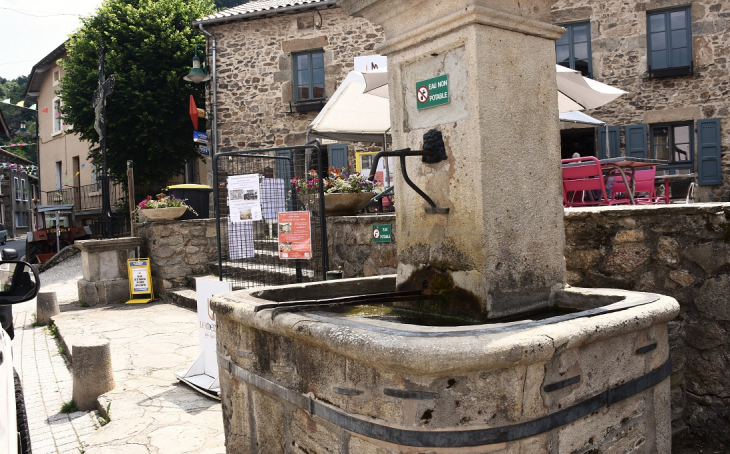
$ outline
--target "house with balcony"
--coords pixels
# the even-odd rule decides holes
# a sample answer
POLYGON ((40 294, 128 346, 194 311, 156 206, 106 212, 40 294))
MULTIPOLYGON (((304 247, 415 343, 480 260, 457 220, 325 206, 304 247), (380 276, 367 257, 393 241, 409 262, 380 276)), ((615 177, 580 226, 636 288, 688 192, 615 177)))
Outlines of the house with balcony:
MULTIPOLYGON (((307 128, 354 66, 355 57, 373 55, 376 44, 384 39, 382 29, 361 18, 349 16, 333 0, 311 0, 304 2, 293 2, 289 0, 266 0, 249 2, 196 20, 194 26, 201 26, 216 39, 217 92, 219 135, 219 152, 235 151, 248 149, 302 145, 313 138, 307 135, 307 128)), ((349 164, 354 167, 356 151, 368 151, 373 144, 323 142, 327 151, 324 156, 325 165, 341 168, 349 164)), ((211 37, 208 38, 208 55, 211 51, 211 37)))
POLYGON ((561 134, 564 158, 577 151, 584 155, 594 155, 599 157, 630 156, 667 160, 668 164, 657 169, 659 173, 682 174, 696 174, 697 188, 695 198, 700 201, 730 201, 730 162, 727 158, 730 148, 730 84, 728 56, 730 52, 730 1, 703 1, 657 0, 627 3, 613 0, 558 0, 551 7, 551 21, 566 28, 566 32, 556 43, 556 63, 581 71, 583 75, 628 91, 626 95, 600 108, 585 113, 607 123, 609 138, 607 148, 603 128, 597 129, 564 125, 561 134))
MULTIPOLYGON (((40 140, 39 155, 40 205, 58 205, 73 204, 74 216, 77 226, 91 226, 100 214, 102 206, 102 193, 100 181, 100 166, 88 157, 89 148, 97 145, 81 140, 78 135, 68 133, 69 125, 64 124, 60 111, 63 102, 59 92, 65 70, 58 63, 60 59, 66 58, 66 50, 64 42, 33 66, 25 89, 26 98, 35 99, 38 107, 38 128, 40 140)), ((201 160, 187 164, 185 175, 179 178, 180 182, 205 184, 205 172, 200 172, 200 168, 205 168, 201 160)), ((121 183, 110 182, 110 204, 114 212, 118 207, 126 206, 126 191, 121 183)), ((143 196, 142 192, 148 188, 137 188, 138 199, 143 196)))

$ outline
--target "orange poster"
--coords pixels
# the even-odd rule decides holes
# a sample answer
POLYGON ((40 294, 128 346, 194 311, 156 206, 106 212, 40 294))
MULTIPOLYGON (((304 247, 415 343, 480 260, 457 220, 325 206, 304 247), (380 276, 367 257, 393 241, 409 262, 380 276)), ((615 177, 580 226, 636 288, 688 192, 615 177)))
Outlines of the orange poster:
POLYGON ((310 217, 311 213, 307 211, 299 212, 278 212, 278 219, 279 247, 279 259, 311 259, 312 255, 310 217))

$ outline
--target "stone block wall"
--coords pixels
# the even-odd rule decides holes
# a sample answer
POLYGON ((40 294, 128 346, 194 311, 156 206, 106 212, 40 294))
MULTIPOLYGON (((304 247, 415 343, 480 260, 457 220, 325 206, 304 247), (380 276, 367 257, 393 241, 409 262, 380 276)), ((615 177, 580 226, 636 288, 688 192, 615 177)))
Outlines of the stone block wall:
POLYGON ((395 215, 327 217, 328 246, 330 269, 335 270, 342 266, 343 277, 346 278, 395 274, 397 266, 397 255, 395 239, 395 215), (391 224, 392 232, 392 243, 374 243, 372 233, 374 224, 391 224))
POLYGON ((681 313, 670 325, 670 344, 674 364, 671 378, 673 430, 676 434, 687 428, 693 433, 711 440, 730 441, 730 355, 730 260, 730 204, 696 204, 632 208, 566 209, 565 223, 566 235, 566 258, 569 284, 581 287, 606 287, 659 293, 676 298, 681 305, 681 313))
POLYGON ((167 290, 173 288, 185 287, 194 288, 194 277, 217 273, 216 219, 190 219, 192 220, 157 221, 136 224, 137 234, 144 241, 141 251, 142 257, 150 258, 154 289, 156 296, 164 296, 167 290))
POLYGON ((318 11, 310 10, 294 14, 280 14, 210 26, 208 30, 216 36, 217 42, 219 135, 221 152, 285 145, 300 145, 305 143, 307 127, 320 111, 296 113, 292 107, 292 53, 320 49, 324 51, 326 84, 324 93, 329 98, 350 71, 354 69, 354 57, 375 54, 375 45, 383 39, 382 30, 364 19, 349 17, 339 6, 318 11))
MULTIPOLYGON (((621 127, 621 151, 625 151, 624 126, 638 124, 658 124, 668 122, 695 121, 700 119, 721 118, 722 163, 723 183, 719 186, 701 186, 699 191, 703 201, 728 201, 730 197, 730 103, 728 79, 728 56, 730 52, 730 0, 650 0, 631 2, 621 2, 613 0, 559 0, 551 7, 551 23, 559 24, 589 21, 591 26, 591 48, 594 79, 628 91, 626 95, 600 108, 585 112, 611 125, 621 127), (647 57, 646 11, 691 5, 692 47, 694 74, 689 76, 649 79, 647 57)), ((695 145, 695 169, 698 164, 695 145)))

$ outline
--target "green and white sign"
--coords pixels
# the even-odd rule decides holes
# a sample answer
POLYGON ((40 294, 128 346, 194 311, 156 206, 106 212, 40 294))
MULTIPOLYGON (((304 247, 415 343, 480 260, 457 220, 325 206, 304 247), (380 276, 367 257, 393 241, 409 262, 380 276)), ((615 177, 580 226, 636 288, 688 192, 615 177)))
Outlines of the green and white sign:
POLYGON ((419 110, 440 105, 449 103, 448 73, 437 77, 422 81, 416 82, 416 91, 417 109, 419 110))
POLYGON ((374 243, 384 242, 389 243, 392 241, 391 232, 392 224, 381 224, 379 225, 373 225, 373 230, 372 234, 374 243))

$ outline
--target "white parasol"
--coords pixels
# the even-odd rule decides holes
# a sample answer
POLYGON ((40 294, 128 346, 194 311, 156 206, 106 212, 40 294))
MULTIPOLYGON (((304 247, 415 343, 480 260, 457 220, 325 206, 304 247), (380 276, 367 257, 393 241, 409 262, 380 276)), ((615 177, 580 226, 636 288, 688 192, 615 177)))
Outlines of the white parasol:
MULTIPOLYGON (((558 100, 559 112, 566 112, 597 108, 614 100, 627 92, 606 84, 582 76, 580 72, 556 64, 556 74, 558 89, 558 100)), ((364 92, 388 99, 388 81, 387 70, 376 70, 363 74, 366 85, 364 92)))

